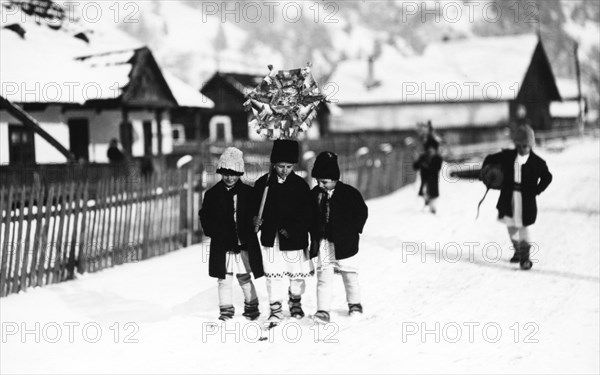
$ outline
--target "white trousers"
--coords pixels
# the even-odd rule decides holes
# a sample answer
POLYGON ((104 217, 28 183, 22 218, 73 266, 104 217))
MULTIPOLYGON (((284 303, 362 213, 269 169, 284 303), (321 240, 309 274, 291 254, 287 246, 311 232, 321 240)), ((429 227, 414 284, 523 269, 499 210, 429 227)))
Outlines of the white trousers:
POLYGON ((317 275, 318 279, 317 286, 317 310, 330 311, 333 294, 333 286, 336 268, 341 274, 345 289, 347 303, 352 304, 356 304, 361 302, 360 287, 358 277, 358 254, 349 258, 336 261, 334 244, 326 240, 321 240, 317 268, 317 275))
MULTIPOLYGON (((269 303, 279 302, 283 304, 283 300, 287 300, 287 291, 284 285, 284 278, 280 277, 267 277, 266 283, 267 289, 269 296, 269 303)), ((305 280, 302 278, 297 278, 289 280, 289 291, 293 296, 298 297, 302 295, 305 291, 305 280)))
MULTIPOLYGON (((226 279, 218 279, 218 288, 219 306, 229 306, 233 305, 232 288, 233 274, 226 274, 226 279)), ((235 274, 243 293, 245 302, 248 303, 254 302, 258 299, 255 287, 252 281, 252 276, 248 273, 244 274, 235 274)))

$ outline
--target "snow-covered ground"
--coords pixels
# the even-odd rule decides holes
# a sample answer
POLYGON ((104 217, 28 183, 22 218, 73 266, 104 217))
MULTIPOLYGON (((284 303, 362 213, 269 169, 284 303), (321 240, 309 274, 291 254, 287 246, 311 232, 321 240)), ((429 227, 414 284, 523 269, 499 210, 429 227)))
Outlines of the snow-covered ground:
MULTIPOLYGON (((437 217, 423 211, 414 184, 391 195, 369 201, 370 215, 361 244, 364 317, 355 321, 347 317, 342 282, 338 283, 331 325, 316 327, 307 319, 296 321, 289 320, 260 340, 258 325, 237 317, 225 327, 209 325, 217 316, 217 282, 207 276, 208 244, 193 246, 168 255, 83 276, 77 280, 33 290, 1 299, 2 337, 0 355, 1 373, 173 373, 474 373, 599 373, 599 338, 599 187, 600 146, 597 138, 570 144, 564 151, 538 149, 554 175, 554 181, 538 201, 540 214, 532 232, 535 243, 534 268, 528 273, 509 263, 509 243, 504 226, 495 220, 496 191, 492 191, 482 206, 480 217, 475 221, 476 205, 485 190, 480 183, 449 178, 448 168, 441 184, 442 197, 437 217)), ((308 314, 316 310, 315 278, 309 280, 303 303, 308 314)), ((264 277, 256 282, 265 320, 268 306, 264 277)), ((241 291, 234 285, 238 316, 242 309, 241 291)))

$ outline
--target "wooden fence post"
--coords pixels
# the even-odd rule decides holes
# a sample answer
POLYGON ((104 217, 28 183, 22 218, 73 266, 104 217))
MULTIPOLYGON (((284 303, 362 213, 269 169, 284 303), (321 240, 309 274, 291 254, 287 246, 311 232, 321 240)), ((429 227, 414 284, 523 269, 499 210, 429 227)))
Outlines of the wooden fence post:
MULTIPOLYGON (((89 187, 89 183, 86 181, 83 187, 83 194, 81 203, 82 207, 82 211, 81 226, 79 232, 79 251, 77 261, 77 273, 83 274, 87 267, 87 250, 86 233, 88 221, 87 219, 88 209, 87 211, 89 194, 88 191, 89 187)), ((69 278, 72 278, 74 276, 74 272, 70 270, 69 278)), ((71 253, 74 254, 74 247, 71 253)))
POLYGON ((187 169, 187 192, 186 190, 187 212, 186 225, 187 231, 186 242, 186 246, 190 246, 193 241, 193 226, 194 214, 193 195, 194 191, 193 178, 193 162, 187 169))
MULTIPOLYGON (((7 202, 5 211, 4 224, 4 235, 2 243, 2 256, 0 266, 0 298, 8 294, 8 290, 6 288, 6 280, 7 262, 8 260, 7 253, 12 250, 10 244, 10 229, 12 206, 13 186, 11 184, 7 192, 7 202)), ((4 188, 1 195, 4 196, 4 188)))

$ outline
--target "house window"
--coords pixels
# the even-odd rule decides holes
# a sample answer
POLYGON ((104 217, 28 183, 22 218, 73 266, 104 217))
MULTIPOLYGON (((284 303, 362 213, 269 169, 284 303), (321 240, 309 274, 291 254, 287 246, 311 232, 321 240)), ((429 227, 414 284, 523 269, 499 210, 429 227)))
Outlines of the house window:
POLYGON ((70 150, 78 161, 81 160, 89 161, 89 146, 90 142, 89 133, 89 123, 88 119, 84 118, 78 119, 69 119, 68 122, 70 146, 70 150))
POLYGON ((209 129, 210 135, 209 137, 211 141, 224 141, 227 143, 232 142, 233 139, 232 134, 232 122, 230 117, 221 115, 222 116, 215 116, 210 119, 209 125, 209 129))
POLYGON ((9 164, 35 164, 35 153, 34 132, 28 128, 21 125, 9 124, 9 164))
POLYGON ((143 121, 143 125, 144 145, 144 155, 149 156, 153 155, 153 140, 152 125, 152 121, 143 121))
POLYGON ((179 124, 172 124, 172 136, 173 144, 175 145, 179 145, 185 143, 185 129, 183 125, 179 124))

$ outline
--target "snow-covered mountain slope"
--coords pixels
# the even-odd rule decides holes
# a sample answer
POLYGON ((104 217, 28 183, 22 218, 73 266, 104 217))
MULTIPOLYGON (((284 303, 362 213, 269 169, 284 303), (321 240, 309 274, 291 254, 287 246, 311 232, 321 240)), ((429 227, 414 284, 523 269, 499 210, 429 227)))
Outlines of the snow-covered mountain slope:
MULTIPOLYGON (((361 243, 361 282, 365 314, 361 321, 348 319, 341 278, 336 286, 331 326, 314 327, 309 320, 287 321, 262 340, 258 324, 236 318, 226 326, 211 326, 217 316, 217 280, 207 277, 208 242, 167 255, 82 276, 77 280, 9 296, 0 302, 2 329, 1 372, 6 373, 308 373, 598 373, 600 276, 599 272, 600 146, 598 139, 573 141, 562 153, 558 148, 536 150, 546 159, 555 181, 538 199, 540 217, 532 229, 535 250, 533 270, 526 272, 509 263, 508 239, 504 226, 495 220, 496 191, 489 192, 478 221, 474 221, 476 205, 484 190, 481 183, 451 179, 448 164, 444 167, 438 216, 422 212, 416 184, 368 202, 370 214, 361 243)), ((316 279, 310 278, 303 301, 307 314, 316 310, 316 279)), ((267 295, 264 277, 256 282, 264 320, 267 316, 267 295)), ((242 310, 241 290, 234 284, 234 295, 238 317, 242 310)))

